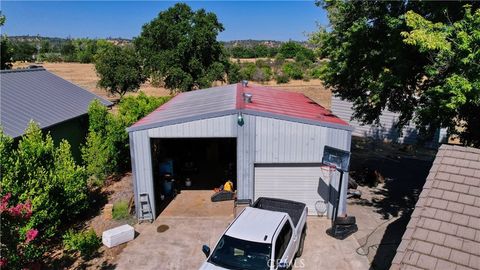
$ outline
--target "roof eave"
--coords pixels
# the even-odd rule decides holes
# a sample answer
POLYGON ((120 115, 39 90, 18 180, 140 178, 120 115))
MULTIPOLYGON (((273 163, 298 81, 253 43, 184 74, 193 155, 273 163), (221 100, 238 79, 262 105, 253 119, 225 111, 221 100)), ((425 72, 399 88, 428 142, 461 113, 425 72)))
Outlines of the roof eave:
POLYGON ((236 114, 240 112, 244 114, 269 118, 312 125, 338 129, 349 131, 353 131, 354 127, 347 125, 338 124, 334 123, 330 123, 322 121, 317 121, 309 119, 289 116, 246 109, 235 109, 231 110, 226 110, 222 111, 203 114, 193 116, 163 121, 143 125, 135 126, 131 126, 126 129, 127 133, 154 128, 162 127, 172 125, 205 119, 224 116, 228 115, 232 115, 236 114))

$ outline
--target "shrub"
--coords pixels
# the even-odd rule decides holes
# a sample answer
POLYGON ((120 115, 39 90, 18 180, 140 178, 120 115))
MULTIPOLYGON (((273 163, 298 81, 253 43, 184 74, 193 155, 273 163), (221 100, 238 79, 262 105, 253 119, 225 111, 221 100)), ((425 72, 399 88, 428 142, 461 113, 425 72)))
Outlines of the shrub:
POLYGON ((70 150, 70 146, 67 141, 62 141, 56 148, 49 133, 44 136, 37 124, 31 122, 24 135, 19 139, 17 147, 13 146, 12 140, 0 132, 0 159, 2 166, 2 175, 1 182, 2 190, 7 190, 11 193, 13 201, 23 201, 30 199, 34 211, 28 222, 27 227, 38 229, 41 237, 47 239, 57 234, 59 226, 67 223, 77 217, 88 207, 88 201, 87 176, 84 167, 76 165, 70 150))
POLYGON ((257 68, 251 79, 254 81, 263 82, 267 80, 266 77, 266 76, 263 70, 259 68, 257 68))
POLYGON ((263 68, 268 67, 268 69, 271 65, 270 60, 267 60, 259 59, 255 61, 255 65, 259 68, 263 68))
POLYGON ((7 193, 1 198, 0 211, 1 223, 0 221, 1 229, 2 242, 0 246, 0 269, 28 269, 32 264, 40 259, 44 250, 38 237, 38 230, 28 226, 28 221, 32 216, 31 204, 28 200, 26 203, 19 203, 15 205, 12 205, 11 200, 11 194, 7 193))
POLYGON ((297 63, 287 62, 282 66, 282 70, 287 77, 294 79, 302 79, 303 77, 303 71, 297 63))
POLYGON ((67 231, 67 232, 63 237, 63 242, 65 250, 72 252, 80 252, 81 256, 85 258, 91 258, 96 252, 101 245, 101 241, 99 237, 98 237, 93 229, 76 233, 72 230, 67 231))
POLYGON ((282 73, 283 74, 277 74, 275 78, 275 79, 278 84, 287 83, 288 83, 290 79, 289 78, 289 77, 282 73))
POLYGON ((240 69, 240 65, 236 63, 230 63, 227 73, 228 83, 237 83, 241 81, 240 69))
POLYGON ((310 77, 318 79, 320 79, 321 73, 322 75, 322 70, 323 70, 322 66, 317 66, 313 67, 313 68, 309 70, 309 73, 310 77))
POLYGON ((113 219, 119 220, 120 219, 124 219, 128 217, 129 217, 130 213, 129 214, 128 202, 126 201, 120 201, 113 204, 113 211, 112 213, 113 219))
POLYGON ((118 105, 118 113, 108 113, 107 109, 97 101, 91 103, 89 109, 89 132, 87 136, 86 144, 82 148, 82 157, 85 164, 87 172, 95 184, 102 184, 105 178, 114 173, 120 173, 129 167, 130 163, 129 140, 126 128, 158 107, 162 104, 168 101, 171 97, 150 97, 141 92, 138 96, 128 96, 121 99, 118 105))
POLYGON ((243 65, 240 70, 240 76, 242 80, 252 80, 253 77, 257 69, 255 64, 249 62, 244 64, 243 65))

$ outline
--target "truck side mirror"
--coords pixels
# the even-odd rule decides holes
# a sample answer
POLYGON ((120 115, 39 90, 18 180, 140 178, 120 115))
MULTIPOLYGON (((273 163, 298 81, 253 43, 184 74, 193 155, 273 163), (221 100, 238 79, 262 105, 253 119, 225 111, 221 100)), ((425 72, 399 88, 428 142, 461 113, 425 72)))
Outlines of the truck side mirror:
POLYGON ((205 245, 203 245, 202 248, 202 250, 206 257, 208 258, 210 254, 210 250, 209 246, 205 245))

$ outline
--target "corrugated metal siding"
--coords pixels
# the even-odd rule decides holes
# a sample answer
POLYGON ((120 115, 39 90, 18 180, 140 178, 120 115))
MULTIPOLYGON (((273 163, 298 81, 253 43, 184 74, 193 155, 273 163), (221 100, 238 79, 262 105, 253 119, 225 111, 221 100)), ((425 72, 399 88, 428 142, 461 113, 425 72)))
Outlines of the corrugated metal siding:
POLYGON ((87 113, 89 104, 96 98, 105 105, 110 106, 112 103, 95 95, 90 92, 63 79, 41 68, 33 69, 2 71, 0 74, 1 93, 0 102, 0 108, 1 124, 5 133, 12 137, 16 137, 21 136, 31 120, 35 121, 42 129, 78 117, 87 113))
POLYGON ((257 117, 249 115, 243 114, 244 121, 244 125, 240 126, 235 123, 237 127, 237 175, 238 197, 241 199, 253 199, 253 186, 255 154, 256 149, 255 140, 255 134, 257 117))
MULTIPOLYGON (((325 127, 317 126, 285 121, 269 118, 257 117, 256 124, 256 133, 255 139, 256 143, 255 160, 256 163, 285 163, 320 162, 323 155, 323 149, 327 142, 327 136, 330 129, 325 127)), ((348 133, 348 131, 338 131, 348 133)))
POLYGON ((236 137, 237 130, 236 127, 236 115, 230 115, 214 118, 210 118, 161 127, 148 129, 148 135, 152 138, 183 138, 208 137, 212 138, 217 137, 236 137))
MULTIPOLYGON (((150 138, 221 137, 237 137, 237 181, 238 197, 242 199, 254 199, 254 163, 321 163, 324 146, 328 145, 350 151, 350 131, 342 130, 257 116, 243 113, 244 123, 241 127, 237 122, 237 115, 232 115, 200 120, 167 126, 130 132, 133 148, 132 156, 134 160, 132 164, 136 184, 137 194, 144 192, 149 192, 152 202, 154 202, 154 193, 151 158, 150 138)), ((340 213, 344 213, 345 201, 342 201, 340 213)), ((334 178, 330 184, 336 189, 334 178)), ((333 202, 329 202, 330 213, 333 202)))
POLYGON ((402 129, 402 135, 401 137, 394 127, 394 126, 398 121, 399 114, 384 109, 380 118, 380 126, 372 125, 362 125, 356 120, 350 120, 353 114, 352 103, 348 101, 343 100, 338 97, 332 96, 332 102, 331 109, 333 113, 342 119, 350 123, 355 129, 352 134, 353 136, 367 137, 371 137, 382 140, 385 139, 394 141, 400 143, 414 144, 416 142, 418 134, 416 128, 412 123, 402 129))
POLYGON ((133 143, 133 148, 131 148, 132 153, 132 168, 133 180, 135 183, 135 198, 137 214, 138 215, 138 199, 139 194, 148 192, 152 206, 152 211, 156 214, 155 204, 155 200, 153 180, 153 175, 151 155, 151 150, 150 139, 148 135, 148 130, 140 130, 142 131, 130 132, 129 134, 131 143, 133 143))
POLYGON ((328 204, 329 198, 330 172, 321 168, 320 166, 280 166, 278 167, 255 167, 255 200, 259 197, 274 197, 303 202, 308 206, 308 215, 322 215, 327 213, 319 213, 316 209, 316 204, 324 205, 328 204))
MULTIPOLYGON (((255 163, 321 163, 323 156, 324 146, 326 145, 338 148, 343 150, 350 151, 351 141, 351 131, 324 127, 280 120, 276 119, 261 117, 256 116, 256 121, 255 144, 255 163)), ((348 172, 344 176, 342 186, 342 195, 339 214, 346 213, 346 193, 348 185, 348 172)), ((336 192, 338 185, 339 174, 335 173, 330 183, 332 192, 330 198, 335 198, 336 192)), ((334 201, 329 201, 329 213, 331 213, 334 201)))

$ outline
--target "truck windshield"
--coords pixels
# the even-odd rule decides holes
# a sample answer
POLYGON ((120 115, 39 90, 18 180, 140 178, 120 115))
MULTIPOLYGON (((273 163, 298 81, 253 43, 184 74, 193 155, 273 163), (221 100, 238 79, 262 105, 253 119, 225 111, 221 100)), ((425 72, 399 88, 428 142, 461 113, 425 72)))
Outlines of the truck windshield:
POLYGON ((238 239, 225 235, 221 239, 210 257, 209 262, 221 267, 229 269, 243 269, 252 270, 269 269, 271 249, 271 244, 267 244, 247 241, 238 239))

